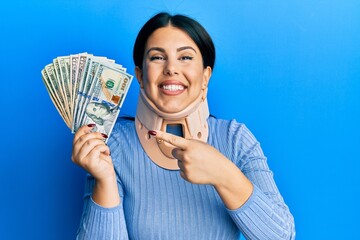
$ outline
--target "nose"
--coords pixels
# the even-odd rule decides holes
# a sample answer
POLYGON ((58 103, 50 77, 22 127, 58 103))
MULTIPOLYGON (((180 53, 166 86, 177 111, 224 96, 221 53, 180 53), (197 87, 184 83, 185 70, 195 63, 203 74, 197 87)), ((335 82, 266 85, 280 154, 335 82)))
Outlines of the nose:
POLYGON ((178 70, 177 68, 176 61, 169 59, 168 59, 164 67, 164 75, 170 75, 168 76, 176 75, 178 74, 178 70))

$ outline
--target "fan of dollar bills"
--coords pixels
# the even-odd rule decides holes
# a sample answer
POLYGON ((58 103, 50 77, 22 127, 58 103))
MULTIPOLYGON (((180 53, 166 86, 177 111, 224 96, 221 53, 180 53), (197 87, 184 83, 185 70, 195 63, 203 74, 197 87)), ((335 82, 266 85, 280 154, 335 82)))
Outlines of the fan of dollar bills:
POLYGON ((93 130, 103 133, 109 136, 116 121, 132 80, 133 76, 127 73, 125 68, 118 64, 113 60, 84 53, 67 56, 57 57, 41 71, 43 81, 53 103, 68 127, 75 133, 79 127, 89 124, 96 124, 93 130))

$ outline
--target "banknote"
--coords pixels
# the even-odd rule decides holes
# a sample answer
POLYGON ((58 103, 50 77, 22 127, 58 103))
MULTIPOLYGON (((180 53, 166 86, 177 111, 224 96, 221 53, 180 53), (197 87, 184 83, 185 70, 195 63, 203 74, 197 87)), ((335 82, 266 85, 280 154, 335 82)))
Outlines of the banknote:
POLYGON ((69 106, 70 116, 72 117, 73 108, 71 103, 72 101, 71 89, 70 82, 69 73, 70 65, 70 61, 69 57, 65 56, 66 57, 59 57, 55 59, 58 61, 60 70, 60 77, 59 79, 62 83, 64 87, 65 94, 67 99, 67 103, 69 106))
MULTIPOLYGON (((78 108, 80 107, 78 105, 79 101, 79 91, 81 91, 81 88, 83 84, 83 78, 87 69, 85 68, 88 67, 88 58, 89 58, 87 54, 79 54, 78 59, 78 64, 75 78, 74 97, 74 102, 73 117, 74 121, 72 122, 76 122, 78 112, 79 112, 78 108)), ((74 125, 73 123, 72 130, 73 132, 74 130, 74 125)))
POLYGON ((84 110, 81 121, 83 125, 92 123, 96 123, 96 131, 106 133, 110 133, 118 116, 132 80, 132 76, 123 71, 108 65, 100 63, 98 67, 88 94, 89 99, 84 110))
POLYGON ((85 53, 73 54, 66 56, 61 56, 53 59, 52 63, 45 65, 41 72, 43 82, 55 107, 68 127, 74 134, 80 127, 91 123, 95 124, 94 130, 110 136, 113 127, 117 119, 133 78, 133 76, 127 73, 125 68, 111 59, 105 57, 97 56, 83 52, 85 53))
MULTIPOLYGON (((66 79, 65 81, 62 76, 61 71, 64 71, 64 69, 61 69, 60 64, 60 58, 55 58, 57 59, 53 59, 53 61, 54 71, 56 75, 56 79, 60 88, 61 88, 63 98, 66 109, 66 111, 68 111, 70 115, 69 117, 71 118, 71 107, 70 109, 71 95, 69 89, 66 83, 66 79)), ((63 65, 64 65, 63 61, 62 64, 63 65)))
POLYGON ((107 59, 103 57, 89 56, 87 56, 87 61, 85 65, 85 69, 83 77, 78 88, 76 97, 75 102, 77 105, 75 106, 74 119, 72 127, 72 131, 74 132, 80 127, 81 119, 84 119, 83 118, 85 107, 88 102, 90 97, 88 94, 91 89, 91 88, 94 78, 96 72, 100 63, 111 65, 115 61, 107 59))
POLYGON ((55 91, 50 82, 49 78, 44 68, 41 72, 43 81, 45 85, 51 99, 54 105, 64 121, 69 128, 71 128, 71 120, 65 118, 65 111, 63 110, 58 98, 55 93, 55 91))
POLYGON ((59 105, 61 109, 64 114, 64 116, 63 116, 67 123, 71 122, 71 117, 68 115, 70 114, 68 110, 68 104, 66 104, 63 92, 60 86, 59 80, 57 78, 55 74, 55 69, 53 65, 54 64, 49 64, 45 66, 45 70, 49 84, 51 87, 55 95, 55 96, 59 103, 59 105))

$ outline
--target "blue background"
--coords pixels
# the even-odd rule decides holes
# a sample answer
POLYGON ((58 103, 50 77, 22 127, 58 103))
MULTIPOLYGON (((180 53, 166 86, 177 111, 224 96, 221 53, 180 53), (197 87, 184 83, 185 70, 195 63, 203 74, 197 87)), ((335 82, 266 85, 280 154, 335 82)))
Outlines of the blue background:
MULTIPOLYGON (((40 70, 55 57, 87 51, 96 55, 111 58, 124 65, 133 75, 132 46, 138 30, 149 17, 161 10, 190 15, 202 23, 212 36, 217 48, 217 56, 215 68, 210 84, 209 101, 211 112, 219 118, 235 119, 246 124, 261 143, 280 190, 295 218, 298 239, 359 239, 358 233, 360 208, 357 199, 360 192, 360 158, 360 0, 326 0, 220 1, 199 0, 167 1, 102 1, 98 0, 66 1, 22 1, 2 1, 0 20, 1 33, 0 48, 1 97, 4 104, 1 110, 0 195, 0 239, 74 239, 82 209, 82 198, 85 172, 70 161, 72 135, 56 111, 41 80, 40 70)), ((121 113, 134 116, 139 84, 134 80, 121 113)))

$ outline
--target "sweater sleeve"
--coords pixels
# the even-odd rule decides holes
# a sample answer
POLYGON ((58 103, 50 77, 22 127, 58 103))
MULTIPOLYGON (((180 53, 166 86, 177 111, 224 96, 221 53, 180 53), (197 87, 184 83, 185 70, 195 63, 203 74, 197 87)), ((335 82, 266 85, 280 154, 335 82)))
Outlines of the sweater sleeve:
POLYGON ((274 180, 272 171, 268 168, 267 160, 263 153, 259 143, 247 128, 243 125, 236 124, 237 128, 230 128, 230 131, 234 130, 231 141, 235 144, 234 153, 236 164, 248 179, 253 183, 254 187, 253 193, 244 205, 237 209, 228 211, 230 215, 238 227, 247 239, 295 239, 295 229, 294 220, 278 189, 274 180))
POLYGON ((80 226, 77 233, 77 240, 90 240, 94 239, 101 240, 124 240, 128 239, 128 235, 126 225, 123 208, 122 201, 123 203, 123 192, 121 184, 118 180, 119 193, 121 198, 121 202, 118 206, 111 208, 106 208, 99 205, 93 201, 92 196, 93 187, 95 182, 94 178, 92 176, 88 175, 86 180, 83 211, 81 219, 80 226))

